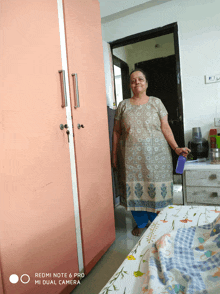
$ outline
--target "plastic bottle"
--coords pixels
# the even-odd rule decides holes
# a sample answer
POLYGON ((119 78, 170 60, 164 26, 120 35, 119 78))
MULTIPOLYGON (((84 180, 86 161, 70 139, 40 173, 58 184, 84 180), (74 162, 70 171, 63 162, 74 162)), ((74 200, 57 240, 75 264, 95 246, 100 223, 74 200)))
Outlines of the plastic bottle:
POLYGON ((179 155, 176 167, 176 173, 179 174, 183 174, 185 162, 186 162, 186 158, 184 156, 180 155, 179 155))
POLYGON ((216 141, 217 133, 217 129, 210 129, 210 147, 212 148, 216 148, 216 141))

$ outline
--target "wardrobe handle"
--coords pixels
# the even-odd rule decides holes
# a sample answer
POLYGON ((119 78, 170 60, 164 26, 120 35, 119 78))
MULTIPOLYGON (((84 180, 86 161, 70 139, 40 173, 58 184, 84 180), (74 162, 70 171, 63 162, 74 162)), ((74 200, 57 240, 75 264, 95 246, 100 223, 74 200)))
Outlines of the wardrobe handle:
POLYGON ((80 106, 79 102, 79 98, 78 83, 78 77, 76 73, 74 73, 72 74, 73 80, 73 89, 75 89, 76 97, 76 99, 77 105, 73 107, 75 108, 79 108, 80 106), (75 78, 75 84, 74 81, 74 76, 75 78))
POLYGON ((65 72, 64 70, 60 70, 58 71, 60 75, 61 89, 62 100, 61 107, 63 108, 67 106, 67 100, 66 85, 65 76, 65 72))

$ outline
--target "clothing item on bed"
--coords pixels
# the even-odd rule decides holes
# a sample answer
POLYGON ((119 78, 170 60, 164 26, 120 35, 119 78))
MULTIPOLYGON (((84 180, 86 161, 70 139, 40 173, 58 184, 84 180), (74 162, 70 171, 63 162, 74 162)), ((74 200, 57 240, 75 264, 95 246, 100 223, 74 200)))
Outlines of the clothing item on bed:
POLYGON ((220 293, 220 206, 181 206, 173 205, 167 207, 159 213, 157 217, 145 232, 109 281, 103 288, 99 294, 108 294, 106 293, 119 294, 123 293, 130 294, 159 294, 163 293, 178 294, 182 293, 191 294, 215 294, 220 293))
POLYGON ((164 235, 153 244, 149 254, 145 257, 148 261, 145 271, 147 272, 142 286, 142 290, 141 294, 147 293, 156 293, 154 294, 166 293, 213 294, 220 293, 220 214, 213 222, 202 226, 196 226, 188 228, 180 228, 177 230, 164 235))

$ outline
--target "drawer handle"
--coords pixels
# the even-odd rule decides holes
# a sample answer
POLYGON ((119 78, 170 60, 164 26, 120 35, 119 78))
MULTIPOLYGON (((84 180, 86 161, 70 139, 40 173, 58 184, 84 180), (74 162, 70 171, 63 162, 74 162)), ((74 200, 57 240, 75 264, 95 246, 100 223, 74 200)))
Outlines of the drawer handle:
POLYGON ((218 193, 216 192, 212 192, 211 197, 218 197, 218 193))
POLYGON ((217 175, 215 174, 211 174, 209 178, 211 180, 217 179, 217 175))

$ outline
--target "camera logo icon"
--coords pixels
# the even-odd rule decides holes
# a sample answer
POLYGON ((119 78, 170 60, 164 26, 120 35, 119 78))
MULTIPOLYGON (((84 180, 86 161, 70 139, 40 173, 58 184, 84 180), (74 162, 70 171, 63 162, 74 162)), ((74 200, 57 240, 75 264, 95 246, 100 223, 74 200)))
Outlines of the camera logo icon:
MULTIPOLYGON (((26 274, 22 274, 24 275, 21 275, 20 280, 23 284, 26 284, 30 282, 30 276, 26 274)), ((16 284, 19 280, 19 279, 18 275, 14 274, 12 274, 11 276, 10 274, 9 280, 12 284, 16 284)))

